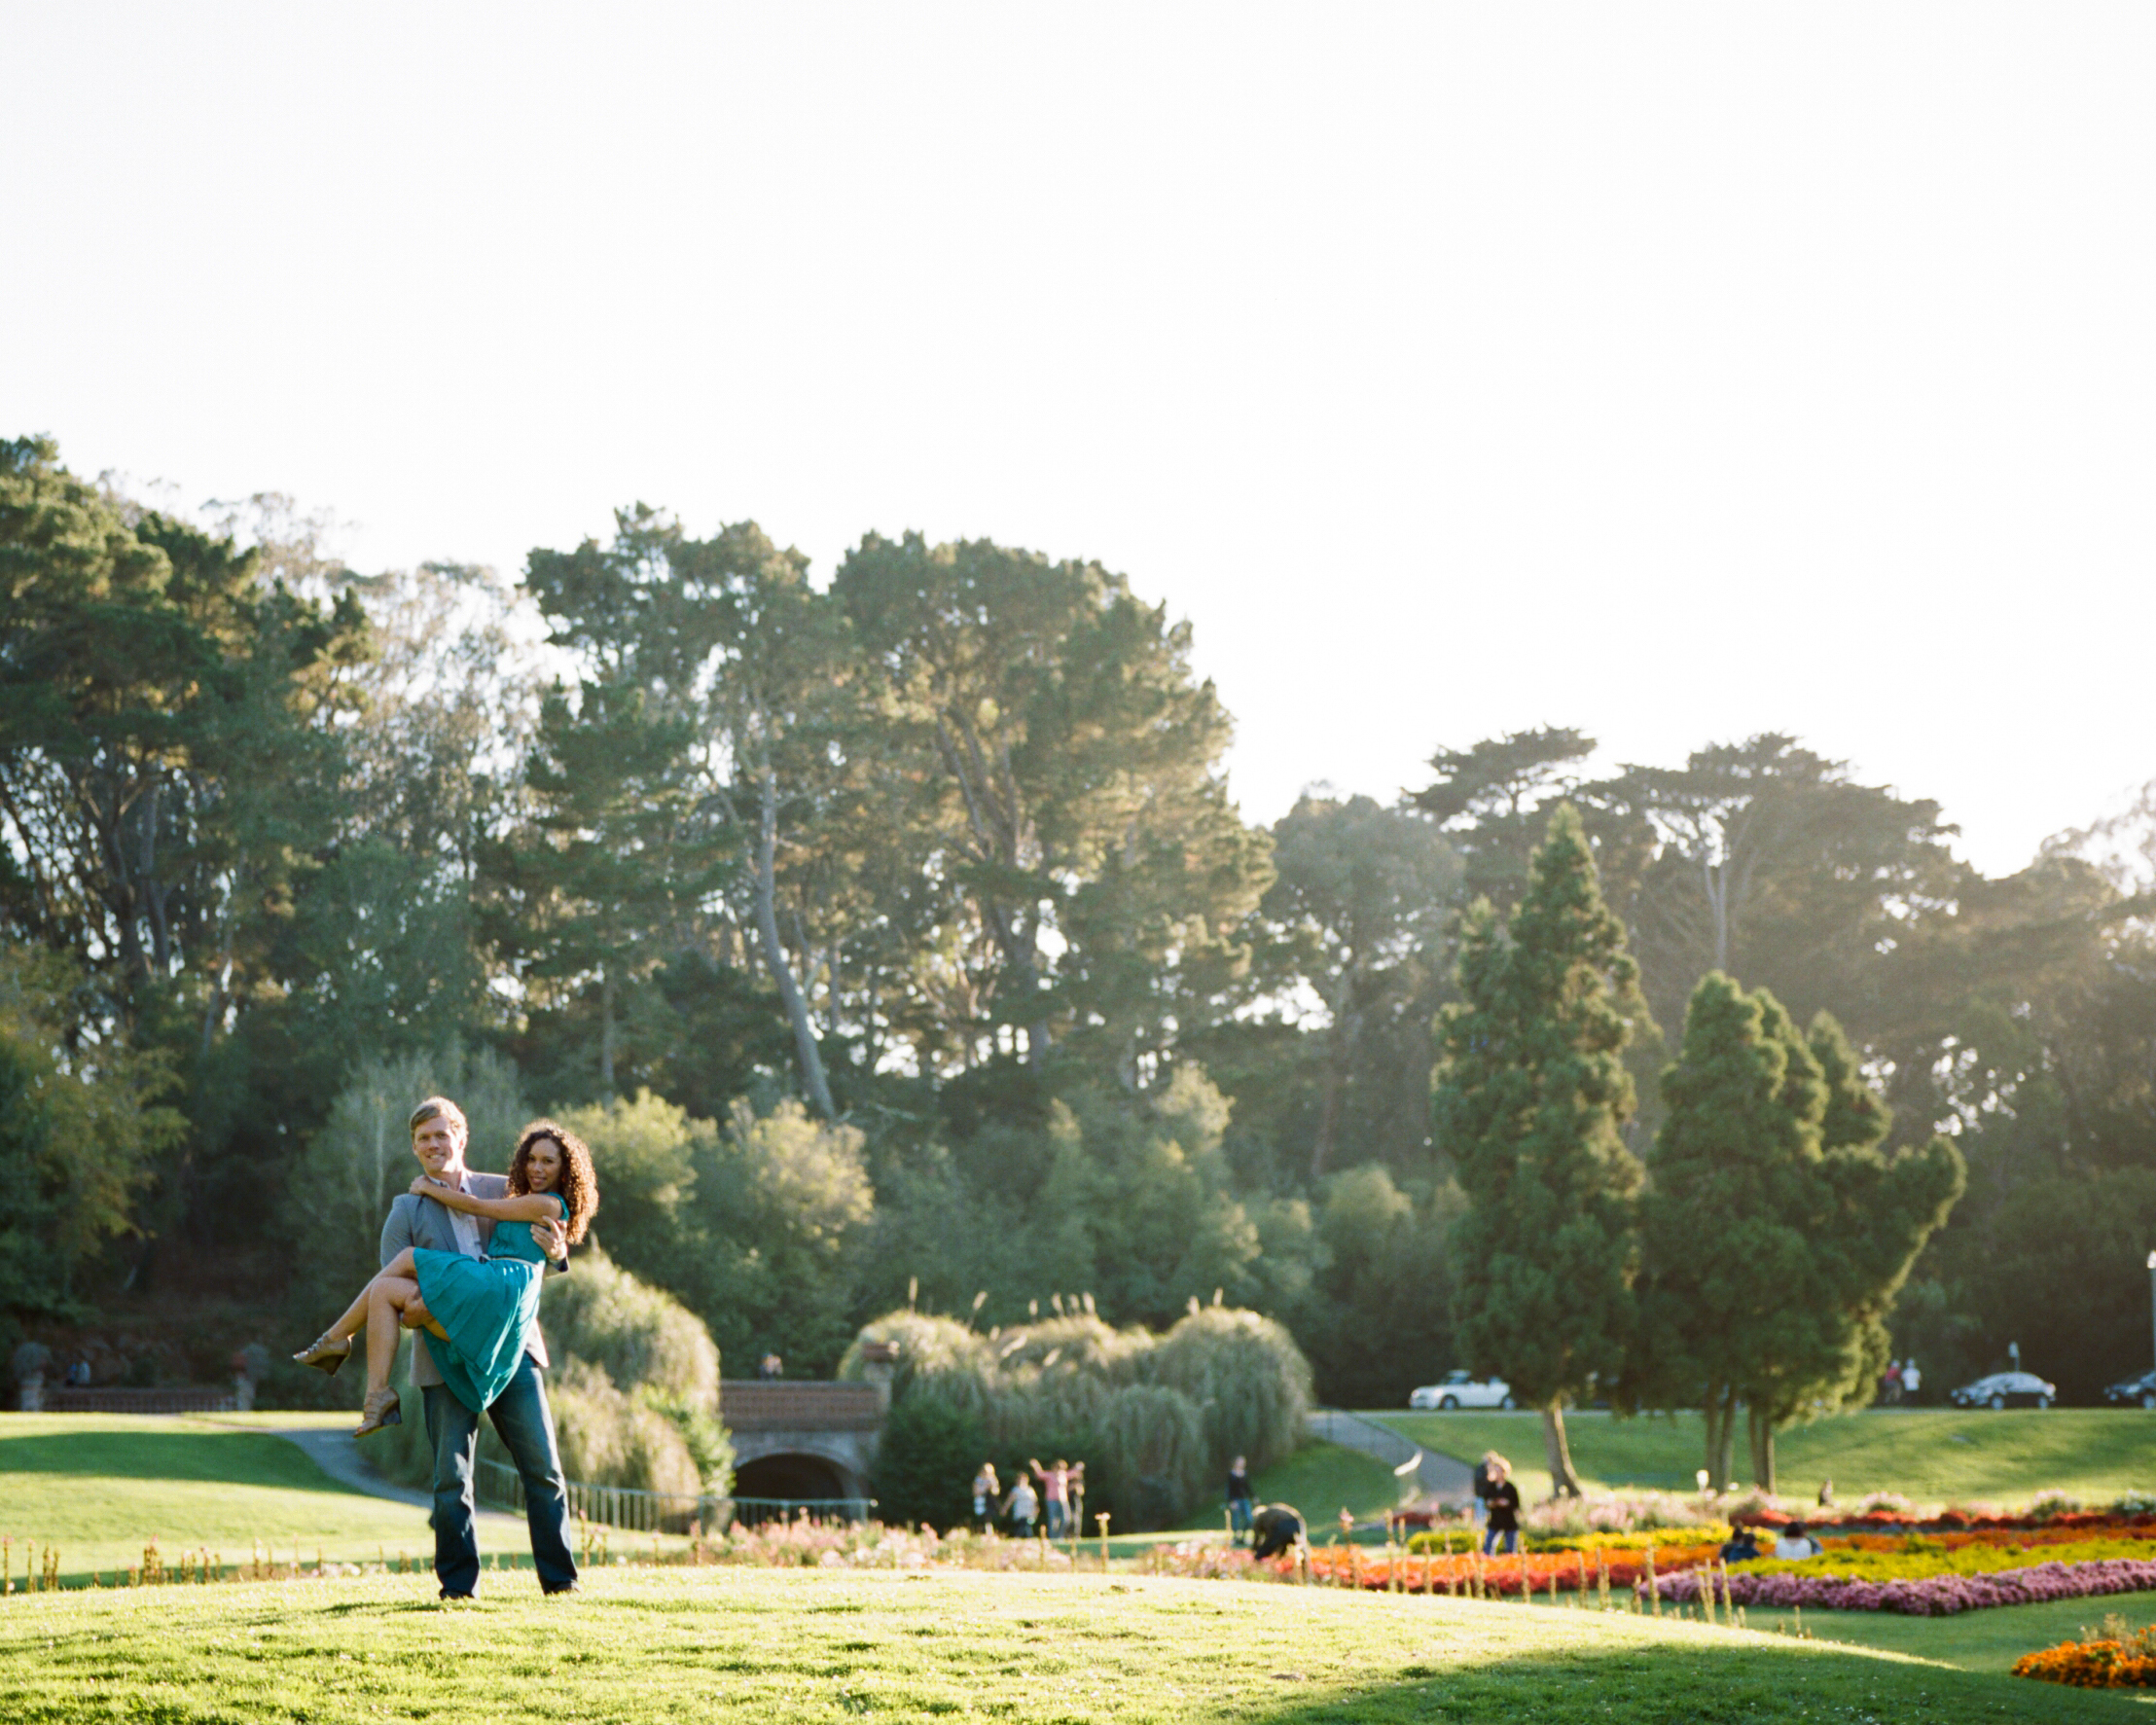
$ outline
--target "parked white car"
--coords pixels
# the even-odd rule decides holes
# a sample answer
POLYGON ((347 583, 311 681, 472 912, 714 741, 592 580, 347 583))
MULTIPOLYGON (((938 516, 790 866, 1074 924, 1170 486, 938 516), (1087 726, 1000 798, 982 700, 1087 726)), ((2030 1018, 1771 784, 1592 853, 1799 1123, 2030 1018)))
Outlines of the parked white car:
POLYGON ((1518 1405, 1507 1384, 1501 1380, 1478 1381, 1463 1369, 1455 1369, 1438 1384, 1416 1388, 1411 1394, 1410 1405, 1412 1409, 1449 1411, 1469 1408, 1512 1410, 1518 1405))

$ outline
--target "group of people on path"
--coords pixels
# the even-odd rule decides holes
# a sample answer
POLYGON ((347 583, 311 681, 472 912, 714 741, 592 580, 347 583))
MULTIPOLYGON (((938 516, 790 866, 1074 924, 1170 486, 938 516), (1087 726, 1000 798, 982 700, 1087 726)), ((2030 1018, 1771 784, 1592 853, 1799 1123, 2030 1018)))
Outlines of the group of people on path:
POLYGON ((972 1484, 972 1520, 975 1531, 986 1532, 1001 1519, 1015 1537, 1032 1538, 1037 1527, 1052 1541, 1084 1533, 1085 1462, 1073 1463, 1060 1457, 1049 1467, 1031 1457, 1007 1493, 1003 1491, 993 1462, 983 1460, 972 1484))
POLYGON ((1905 1360, 1890 1360, 1882 1380, 1881 1400, 1885 1405, 1898 1405, 1917 1400, 1923 1380, 1918 1364, 1913 1357, 1905 1360))
POLYGON ((413 1380, 420 1390, 432 1466, 435 1572, 444 1600, 475 1597, 481 1568, 475 1527, 474 1478, 479 1420, 489 1418, 521 1474, 535 1569, 545 1594, 576 1593, 579 1573, 567 1539, 567 1497, 556 1430, 542 1377, 550 1362, 537 1319, 542 1276, 567 1271, 568 1247, 583 1239, 599 1200, 589 1147, 552 1120, 536 1120, 520 1134, 506 1176, 468 1168, 469 1123, 454 1100, 434 1096, 419 1103, 408 1120, 413 1151, 422 1171, 393 1203, 379 1239, 380 1271, 321 1337, 292 1357, 333 1376, 358 1348, 362 1332, 368 1382, 357 1437, 404 1422, 401 1399, 390 1380, 403 1329, 413 1330, 413 1380))

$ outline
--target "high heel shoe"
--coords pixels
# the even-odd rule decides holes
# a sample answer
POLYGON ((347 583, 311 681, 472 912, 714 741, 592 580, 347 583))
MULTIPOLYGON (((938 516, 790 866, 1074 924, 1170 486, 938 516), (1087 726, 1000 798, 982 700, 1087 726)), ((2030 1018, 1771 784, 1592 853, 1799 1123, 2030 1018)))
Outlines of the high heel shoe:
POLYGON ((307 1348, 292 1355, 295 1362, 315 1368, 334 1377, 353 1351, 353 1342, 348 1338, 333 1338, 326 1334, 307 1348))
POLYGON ((369 1393, 363 1405, 361 1422, 352 1435, 356 1438, 363 1437, 385 1426, 402 1423, 399 1393, 393 1388, 385 1387, 380 1390, 369 1393))

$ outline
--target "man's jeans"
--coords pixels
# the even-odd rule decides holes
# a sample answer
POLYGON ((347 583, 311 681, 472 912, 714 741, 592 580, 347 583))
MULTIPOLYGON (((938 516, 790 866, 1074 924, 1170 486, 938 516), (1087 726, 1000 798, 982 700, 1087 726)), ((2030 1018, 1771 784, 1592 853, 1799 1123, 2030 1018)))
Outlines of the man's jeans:
POLYGON ((1231 1497, 1228 1501, 1233 1537, 1240 1543, 1241 1537, 1249 1532, 1252 1525, 1252 1508, 1251 1499, 1244 1497, 1231 1497))
MULTIPOLYGON (((566 1492, 542 1377, 527 1352, 506 1389, 486 1412, 521 1476, 534 1564, 543 1590, 551 1593, 576 1583, 578 1571, 566 1539, 566 1492)), ((426 1429, 434 1457, 432 1525, 436 1538, 435 1569, 443 1592, 452 1597, 476 1594, 481 1562, 474 1524, 474 1477, 479 1419, 444 1385, 429 1385, 422 1390, 426 1429)))
POLYGON ((1501 1544, 1503 1552, 1509 1555, 1518 1552, 1518 1529, 1498 1529, 1493 1527, 1487 1530, 1484 1539, 1484 1552, 1485 1556, 1495 1555, 1501 1544))

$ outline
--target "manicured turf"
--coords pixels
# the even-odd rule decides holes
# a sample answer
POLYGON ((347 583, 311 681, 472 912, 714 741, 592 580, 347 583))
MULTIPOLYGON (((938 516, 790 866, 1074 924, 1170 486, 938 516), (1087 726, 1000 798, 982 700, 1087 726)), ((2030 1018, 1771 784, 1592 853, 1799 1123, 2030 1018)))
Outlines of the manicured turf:
POLYGON ((1387 1465, 1364 1454, 1328 1443, 1311 1443, 1252 1480, 1258 1502, 1286 1502, 1299 1508, 1310 1522, 1314 1537, 1324 1538, 1328 1528, 1336 1527, 1339 1511, 1345 1506, 1361 1521, 1380 1516, 1399 1501, 1399 1482, 1387 1465))
POLYGON ((0 1717, 28 1725, 112 1716, 192 1721, 445 1719, 563 1721, 832 1720, 872 1712, 901 1719, 968 1713, 1015 1720, 1531 1721, 1857 1721, 2115 1720, 2130 1703, 1815 1642, 1580 1611, 1237 1584, 1133 1579, 704 1569, 605 1571, 573 1599, 540 1600, 529 1577, 508 1578, 476 1606, 438 1607, 422 1582, 401 1578, 28 1596, 0 1603, 0 1717))
MULTIPOLYGON (((1781 1433, 1777 1443, 1778 1484, 1782 1495, 1809 1501, 1827 1476, 1845 1504, 1874 1491, 1896 1491, 1919 1501, 1978 1500, 2011 1503, 2059 1487, 2088 1501, 2108 1502, 2130 1489, 2156 1489, 2156 1416, 2138 1410, 2051 1410, 1871 1412, 1824 1420, 1781 1433)), ((1621 1419, 1590 1412, 1569 1414, 1566 1424, 1573 1464, 1585 1482, 1689 1491, 1703 1458, 1702 1426, 1696 1414, 1621 1419)), ((1367 1414, 1434 1452, 1471 1461, 1494 1448, 1514 1461, 1524 1494, 1530 1502, 1549 1493, 1539 1416, 1527 1413, 1367 1414)))
MULTIPOLYGON (((1967 1612, 1941 1618, 1911 1617, 1889 1612, 1804 1611, 1801 1626, 1815 1637, 1946 1663, 1969 1671, 2004 1673, 2021 1655, 2082 1636, 2082 1630, 2099 1631, 2107 1613, 2119 1613, 2137 1630, 2156 1621, 2156 1596, 2143 1595, 2061 1600, 1967 1612)), ((1788 1632, 1797 1626, 1792 1612, 1750 1607, 1745 1616, 1749 1629, 1788 1632)))
MULTIPOLYGON (((423 1509, 353 1492, 328 1478, 294 1444, 263 1432, 183 1417, 0 1414, 0 1535, 14 1540, 13 1562, 20 1565, 25 1540, 57 1545, 64 1576, 111 1575, 140 1562, 145 1541, 156 1535, 165 1562, 175 1562, 183 1548, 207 1548, 231 1563, 245 1562, 258 1538, 292 1562, 295 1541, 309 1565, 319 1553, 345 1562, 407 1551, 415 1559, 431 1559, 433 1540, 423 1509)), ((307 1416, 256 1417, 255 1424, 325 1422, 307 1416)), ((327 1423, 348 1422, 350 1416, 332 1416, 327 1423)))

